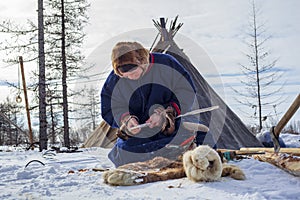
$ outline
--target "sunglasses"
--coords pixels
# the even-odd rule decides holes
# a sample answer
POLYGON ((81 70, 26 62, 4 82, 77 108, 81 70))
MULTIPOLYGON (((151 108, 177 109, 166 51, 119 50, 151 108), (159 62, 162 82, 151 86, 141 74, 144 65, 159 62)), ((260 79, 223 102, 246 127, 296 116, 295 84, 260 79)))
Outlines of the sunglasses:
POLYGON ((117 68, 119 72, 124 73, 132 71, 138 68, 138 65, 134 64, 125 64, 123 65, 117 67, 117 68))

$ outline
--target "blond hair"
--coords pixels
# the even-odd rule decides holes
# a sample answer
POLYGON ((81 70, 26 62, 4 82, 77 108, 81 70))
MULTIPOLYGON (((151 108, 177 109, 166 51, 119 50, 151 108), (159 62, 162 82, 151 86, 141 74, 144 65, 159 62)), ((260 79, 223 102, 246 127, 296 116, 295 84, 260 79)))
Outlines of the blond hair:
POLYGON ((111 60, 112 60, 112 64, 114 71, 118 76, 122 76, 122 75, 117 69, 122 63, 127 62, 134 62, 134 58, 138 59, 142 64, 145 64, 149 62, 149 51, 143 47, 140 43, 136 42, 118 42, 114 47, 112 51, 111 60))

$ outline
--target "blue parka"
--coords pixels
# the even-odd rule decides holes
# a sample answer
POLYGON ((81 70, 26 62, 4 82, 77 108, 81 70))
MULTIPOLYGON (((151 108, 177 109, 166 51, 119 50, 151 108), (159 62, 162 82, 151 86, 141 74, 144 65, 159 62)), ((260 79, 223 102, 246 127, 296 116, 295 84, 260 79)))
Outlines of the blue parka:
MULTIPOLYGON (((198 108, 196 101, 196 91, 192 80, 189 74, 181 64, 173 57, 167 54, 155 53, 151 53, 149 58, 150 63, 144 75, 139 80, 132 80, 119 77, 112 71, 109 75, 101 91, 101 111, 102 117, 108 124, 114 128, 119 128, 121 119, 129 114, 136 116, 139 120, 139 124, 143 124, 158 106, 166 107, 171 106, 175 109, 178 115, 183 114, 193 109, 198 108)), ((122 165, 131 162, 147 160, 159 155, 165 154, 167 149, 163 148, 168 144, 179 144, 189 136, 186 130, 178 131, 181 130, 180 125, 181 119, 176 119, 176 128, 174 133, 170 136, 166 136, 157 129, 143 128, 139 134, 126 140, 118 138, 117 142, 108 156, 116 166, 122 165)))

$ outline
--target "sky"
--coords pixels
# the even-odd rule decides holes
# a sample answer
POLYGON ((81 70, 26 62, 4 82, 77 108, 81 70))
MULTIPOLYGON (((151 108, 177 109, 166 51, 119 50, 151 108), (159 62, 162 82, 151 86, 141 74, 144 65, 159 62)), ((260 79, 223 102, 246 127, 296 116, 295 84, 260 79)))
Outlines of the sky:
MULTIPOLYGON (((122 40, 137 40, 146 46, 150 47, 157 33, 153 25, 152 19, 158 20, 162 16, 170 20, 179 14, 179 22, 185 23, 175 38, 175 40, 184 50, 191 59, 193 63, 204 77, 232 109, 246 124, 253 124, 257 122, 247 117, 247 113, 255 113, 253 109, 242 106, 235 100, 239 96, 230 88, 243 89, 241 82, 244 78, 241 74, 240 64, 248 64, 244 53, 248 51, 245 42, 249 25, 249 19, 251 8, 250 1, 230 0, 214 0, 210 1, 200 0, 154 0, 150 1, 132 0, 117 0, 113 1, 97 0, 90 0, 91 6, 89 10, 90 21, 85 30, 87 35, 83 48, 87 61, 95 63, 96 67, 92 73, 103 72, 110 69, 110 51, 115 42, 122 40), (199 56, 199 52, 205 55, 205 59, 199 56)), ((278 115, 274 118, 277 122, 291 104, 299 92, 300 81, 299 77, 300 71, 299 63, 300 43, 300 28, 298 24, 300 20, 300 14, 298 10, 300 6, 300 0, 257 0, 256 5, 262 10, 259 18, 265 25, 267 35, 271 36, 265 46, 270 52, 270 60, 277 59, 276 68, 284 74, 275 87, 285 84, 282 92, 285 101, 277 107, 266 107, 265 113, 277 111, 278 115)), ((26 0, 26 5, 23 0, 0 1, 0 20, 9 19, 22 23, 27 19, 37 20, 37 0, 26 0)), ((7 97, 14 99, 14 95, 9 95, 9 91, 3 81, 7 80, 14 82, 18 81, 17 70, 18 66, 9 66, 0 62, 0 102, 7 97)), ((26 76, 30 77, 31 69, 37 69, 37 64, 32 64, 26 68, 26 76)), ((299 111, 292 120, 300 120, 299 111)), ((95 84, 101 90, 101 81, 95 84)), ((276 88, 270 88, 271 92, 276 88)))

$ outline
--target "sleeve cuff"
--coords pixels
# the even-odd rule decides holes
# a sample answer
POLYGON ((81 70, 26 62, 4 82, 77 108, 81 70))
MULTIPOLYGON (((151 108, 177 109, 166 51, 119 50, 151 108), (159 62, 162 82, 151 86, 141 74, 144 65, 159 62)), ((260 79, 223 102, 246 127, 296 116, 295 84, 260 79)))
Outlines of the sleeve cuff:
POLYGON ((181 115, 181 111, 179 107, 175 102, 172 102, 170 103, 173 108, 175 109, 177 116, 181 115))
POLYGON ((128 112, 126 112, 122 114, 119 121, 121 125, 122 120, 123 122, 125 118, 131 114, 128 112))

